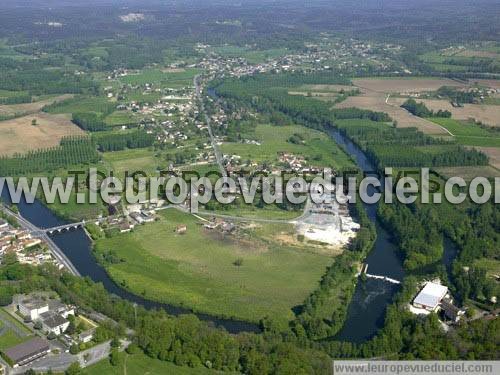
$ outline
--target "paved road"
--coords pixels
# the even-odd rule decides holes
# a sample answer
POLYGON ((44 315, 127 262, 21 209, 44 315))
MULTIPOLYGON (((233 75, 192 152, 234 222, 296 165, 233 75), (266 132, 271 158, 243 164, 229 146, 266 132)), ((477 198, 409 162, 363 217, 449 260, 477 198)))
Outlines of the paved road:
POLYGON ((221 172, 224 177, 227 177, 227 172, 223 164, 223 157, 221 152, 216 143, 213 133, 211 125, 211 121, 209 117, 205 111, 201 94, 200 75, 197 75, 193 81, 195 88, 197 97, 200 104, 200 112, 204 115, 208 130, 212 147, 214 151, 216 158, 217 163, 221 172))

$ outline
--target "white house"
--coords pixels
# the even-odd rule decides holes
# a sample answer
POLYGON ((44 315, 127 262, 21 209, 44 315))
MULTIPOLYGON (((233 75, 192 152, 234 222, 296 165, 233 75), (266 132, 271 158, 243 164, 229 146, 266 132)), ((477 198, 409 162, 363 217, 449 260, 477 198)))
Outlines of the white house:
POLYGON ((18 309, 21 315, 25 317, 29 317, 33 321, 38 319, 40 315, 49 311, 49 306, 47 302, 40 299, 34 298, 27 298, 20 301, 18 305, 18 309))
POLYGON ((40 317, 41 322, 43 331, 48 333, 52 332, 57 335, 62 334, 69 326, 70 322, 62 316, 56 313, 48 311, 50 312, 43 313, 40 317))

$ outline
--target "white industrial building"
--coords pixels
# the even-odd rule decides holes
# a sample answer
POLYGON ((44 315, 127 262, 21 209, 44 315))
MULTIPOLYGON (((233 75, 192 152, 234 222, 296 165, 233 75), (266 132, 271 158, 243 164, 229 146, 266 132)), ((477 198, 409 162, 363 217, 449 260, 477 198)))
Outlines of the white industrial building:
POLYGON ((424 309, 430 312, 437 312, 439 308, 440 304, 443 299, 448 293, 448 288, 443 285, 431 282, 427 282, 424 287, 419 293, 413 301, 413 305, 417 308, 424 309))

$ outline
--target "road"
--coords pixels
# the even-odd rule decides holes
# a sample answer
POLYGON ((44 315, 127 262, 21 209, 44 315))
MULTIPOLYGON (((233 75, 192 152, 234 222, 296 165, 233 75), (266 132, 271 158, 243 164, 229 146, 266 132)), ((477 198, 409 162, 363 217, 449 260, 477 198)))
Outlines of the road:
POLYGON ((227 172, 223 164, 223 157, 221 152, 215 140, 212 129, 211 125, 211 121, 209 117, 206 113, 204 107, 201 92, 201 86, 199 81, 201 76, 197 75, 194 79, 193 82, 196 92, 196 96, 200 104, 200 110, 204 117, 206 122, 209 134, 212 147, 214 151, 217 163, 222 174, 222 176, 227 177, 227 172))
POLYGON ((24 218, 19 214, 14 212, 8 208, 3 205, 0 207, 3 212, 16 218, 18 222, 24 229, 36 234, 36 236, 46 242, 53 255, 57 260, 61 264, 71 273, 77 276, 81 276, 76 268, 57 245, 53 242, 51 238, 43 231, 24 218))

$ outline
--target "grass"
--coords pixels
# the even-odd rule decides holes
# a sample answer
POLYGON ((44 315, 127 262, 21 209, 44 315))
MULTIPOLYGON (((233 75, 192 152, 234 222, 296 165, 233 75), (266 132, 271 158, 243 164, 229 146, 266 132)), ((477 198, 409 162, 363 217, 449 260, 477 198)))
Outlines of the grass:
POLYGON ((117 126, 124 125, 133 124, 137 123, 137 119, 135 118, 133 114, 127 111, 115 111, 104 119, 105 123, 110 126, 117 126))
POLYGON ((433 122, 445 128, 455 136, 454 139, 460 144, 469 146, 488 147, 500 147, 500 133, 495 132, 482 128, 474 123, 473 122, 461 121, 449 118, 428 118, 433 122))
POLYGON ((143 354, 137 354, 129 355, 125 353, 121 353, 121 359, 119 365, 115 366, 111 365, 108 359, 105 359, 83 370, 83 375, 100 375, 104 374, 109 375, 119 375, 124 374, 137 375, 141 374, 158 375, 171 374, 184 375, 216 374, 220 372, 214 370, 210 370, 206 368, 194 368, 177 366, 173 363, 151 358, 143 354))
POLYGON ((235 143, 226 143, 221 146, 221 149, 224 154, 231 154, 240 155, 243 162, 247 159, 258 162, 269 161, 274 162, 278 162, 278 152, 286 152, 304 156, 311 165, 322 167, 326 166, 338 169, 347 166, 352 166, 352 163, 347 155, 339 148, 337 144, 324 133, 298 125, 286 126, 258 125, 255 130, 255 137, 262 145, 258 145, 235 143), (293 134, 299 134, 304 140, 305 144, 293 144, 287 141, 293 134))
POLYGON ((123 83, 133 85, 143 85, 147 83, 154 84, 157 86, 173 88, 180 88, 193 85, 193 78, 202 71, 194 68, 190 68, 182 71, 172 72, 165 72, 159 69, 147 69, 142 71, 138 74, 133 74, 119 78, 123 83))
POLYGON ((11 322, 11 323, 15 325, 20 329, 24 331, 25 333, 30 334, 33 332, 29 329, 22 323, 18 320, 10 315, 11 314, 4 309, 2 307, 0 310, 0 313, 2 320, 7 320, 11 322))
POLYGON ((231 58, 240 57, 245 58, 249 63, 253 64, 257 64, 265 61, 269 59, 278 57, 287 54, 288 50, 285 48, 279 48, 263 50, 253 50, 248 48, 228 45, 229 46, 222 46, 214 48, 215 52, 227 58, 231 58))
POLYGON ((46 111, 54 114, 63 113, 91 112, 99 114, 106 113, 108 108, 112 105, 105 97, 93 97, 89 98, 76 98, 62 102, 57 105, 51 107, 46 111))
POLYGON ((9 329, 7 329, 4 333, 0 335, 0 351, 2 351, 11 347, 15 346, 24 342, 31 338, 30 336, 21 337, 16 335, 16 333, 9 329))
POLYGON ((490 276, 495 275, 500 275, 500 260, 498 260, 487 258, 482 258, 475 261, 474 264, 477 266, 484 268, 490 276))
POLYGON ((136 171, 144 171, 148 173, 153 173, 156 169, 158 161, 155 156, 153 151, 148 148, 141 148, 137 149, 129 149, 121 151, 109 152, 102 153, 104 162, 109 164, 111 168, 118 176, 123 174, 127 171, 132 173, 136 171))
POLYGON ((198 220, 192 216, 173 210, 161 211, 161 221, 138 227, 131 233, 100 240, 96 244, 96 251, 103 253, 113 249, 124 262, 105 266, 112 278, 120 284, 135 293, 154 300, 180 305, 219 316, 231 317, 256 322, 265 316, 271 316, 284 321, 293 318, 291 308, 301 303, 316 286, 325 269, 332 261, 329 257, 285 247, 275 243, 257 238, 253 232, 244 235, 222 236, 203 228, 198 220), (175 227, 180 224, 187 224, 187 233, 183 235, 175 234, 175 227), (239 268, 232 263, 240 257, 243 263, 239 268))

